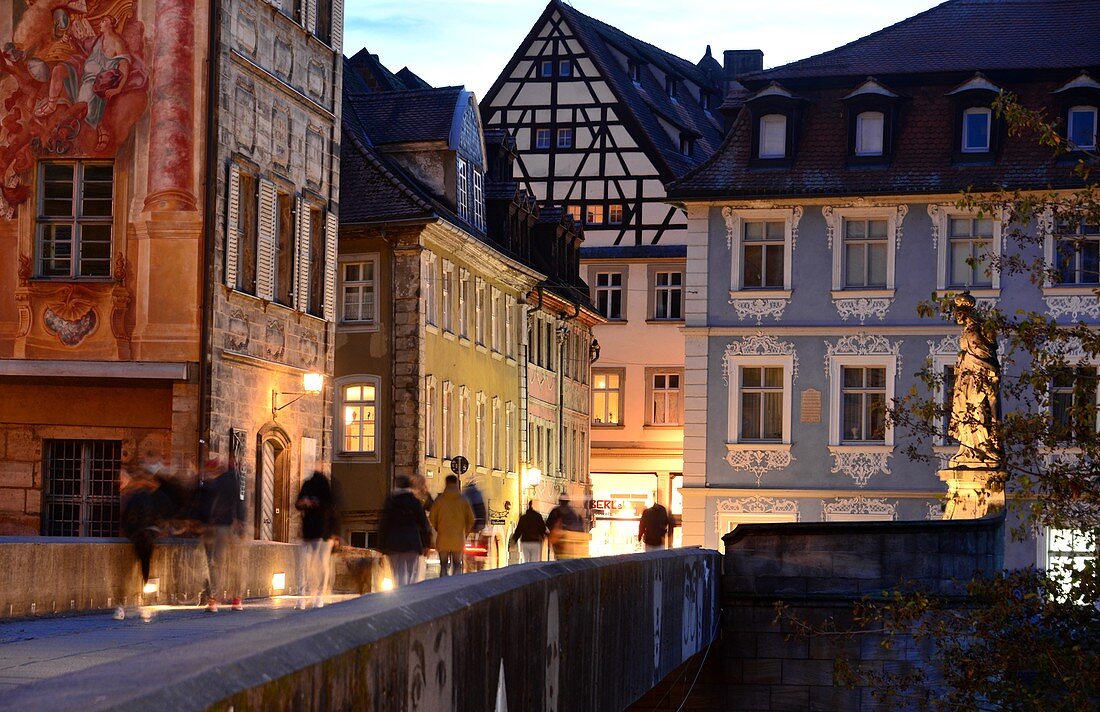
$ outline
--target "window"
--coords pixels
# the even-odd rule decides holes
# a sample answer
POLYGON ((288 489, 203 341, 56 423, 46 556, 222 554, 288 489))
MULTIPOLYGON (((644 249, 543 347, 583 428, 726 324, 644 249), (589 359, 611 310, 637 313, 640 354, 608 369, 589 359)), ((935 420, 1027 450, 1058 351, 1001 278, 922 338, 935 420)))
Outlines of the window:
POLYGON ((841 401, 842 413, 841 438, 843 443, 862 443, 866 442, 883 443, 885 438, 886 390, 886 369, 882 367, 846 367, 841 367, 841 401))
POLYGON ((1047 557, 1046 568, 1051 576, 1061 581, 1064 590, 1068 592, 1070 585, 1070 577, 1076 572, 1081 572, 1089 564, 1095 566, 1098 555, 1098 529, 1047 529, 1047 557))
POLYGON ((456 203, 459 217, 463 219, 469 219, 468 192, 468 167, 466 161, 461 158, 457 158, 457 173, 456 177, 457 191, 456 203))
MULTIPOLYGON (((318 208, 310 208, 309 239, 309 313, 315 316, 322 316, 324 311, 326 244, 326 223, 324 211, 318 208)), ((253 272, 253 284, 255 279, 253 272)))
POLYGON ((623 206, 620 204, 612 204, 609 206, 608 217, 608 224, 621 224, 623 221, 623 206))
POLYGON ((551 146, 551 139, 552 133, 550 129, 546 128, 541 128, 536 130, 536 138, 535 147, 538 149, 549 149, 551 146))
POLYGON ((622 425, 623 421, 621 413, 623 376, 621 371, 593 370, 593 407, 592 416, 594 425, 622 425))
POLYGON ((38 248, 37 271, 40 277, 90 278, 111 277, 112 239, 113 169, 111 164, 77 162, 73 163, 42 163, 40 169, 37 229, 38 248))
POLYGON ((453 423, 452 419, 454 414, 453 405, 453 385, 448 381, 444 381, 442 391, 441 422, 443 457, 449 459, 455 455, 453 437, 453 423))
POLYGON ((683 273, 679 271, 656 271, 654 275, 654 305, 653 318, 657 320, 679 320, 683 318, 682 304, 683 288, 683 273))
POLYGON ((1075 106, 1069 109, 1067 123, 1069 140, 1074 150, 1088 150, 1097 148, 1097 108, 1093 106, 1075 106))
POLYGON ((857 156, 879 156, 883 154, 884 143, 883 139, 884 133, 884 116, 882 112, 869 111, 857 114, 856 121, 855 152, 857 156))
POLYGON ((758 154, 759 158, 782 158, 786 156, 787 116, 782 114, 768 114, 760 117, 759 122, 759 147, 758 154))
POLYGON ((493 470, 503 470, 501 460, 503 449, 500 445, 500 439, 504 434, 501 425, 501 405, 499 397, 494 397, 492 403, 491 415, 492 419, 488 437, 491 450, 489 456, 489 462, 493 470))
POLYGON ((517 338, 516 334, 514 313, 515 309, 509 296, 504 295, 502 300, 503 304, 504 336, 504 344, 505 354, 507 358, 514 359, 516 355, 517 338))
POLYGON ((331 45, 332 41, 332 0, 317 0, 316 14, 314 35, 326 45, 331 45))
POLYGON ((376 258, 360 261, 342 263, 342 321, 372 324, 377 320, 376 288, 376 258))
POLYGON ((568 77, 572 76, 572 63, 569 59, 560 61, 558 66, 559 72, 559 76, 564 77, 568 77))
POLYGON ((579 223, 581 220, 581 215, 582 211, 580 205, 567 205, 566 208, 566 213, 571 217, 574 222, 579 223))
POLYGON ((604 221, 604 209, 603 205, 589 205, 587 208, 587 213, 586 217, 589 224, 602 224, 604 221))
POLYGON ((681 134, 679 144, 679 152, 685 156, 692 156, 694 149, 694 141, 690 136, 682 135, 681 134))
POLYGON ((345 385, 341 388, 343 414, 342 421, 343 434, 341 451, 345 453, 372 454, 376 453, 376 417, 378 378, 369 377, 362 382, 345 385))
POLYGON ((651 374, 650 381, 650 403, 648 424, 655 425, 681 425, 683 421, 682 414, 682 376, 680 371, 659 371, 651 374))
POLYGON ((1089 365, 1078 365, 1060 369, 1052 376, 1051 409, 1053 423, 1052 432, 1059 440, 1066 442, 1092 440, 1096 432, 1096 415, 1097 367, 1089 365))
POLYGON ((783 439, 784 371, 782 367, 773 367, 741 366, 740 371, 740 386, 741 418, 740 441, 745 442, 759 441, 764 442, 779 442, 783 439))
POLYGON ((641 83, 641 66, 637 63, 632 61, 628 63, 628 72, 631 80, 635 85, 640 87, 641 83))
POLYGON ((280 192, 277 196, 277 229, 274 261, 276 278, 275 301, 283 305, 291 305, 293 301, 295 262, 295 201, 292 195, 280 192))
POLYGON ((454 333, 454 313, 455 289, 454 266, 444 259, 442 269, 442 283, 441 287, 442 309, 442 326, 445 331, 454 333))
POLYGON ((785 223, 778 221, 752 221, 743 223, 742 262, 743 270, 741 288, 746 289, 773 288, 783 288, 785 283, 785 223))
POLYGON ((595 299, 597 311, 610 320, 623 320, 623 272, 597 272, 595 283, 595 299))
POLYGON ((990 148, 991 122, 992 115, 990 108, 978 107, 972 107, 963 111, 961 152, 968 153, 988 152, 990 148))
POLYGON ((470 402, 469 393, 467 387, 462 386, 459 390, 457 441, 458 454, 468 457, 469 440, 470 430, 470 402))
POLYGON ((848 219, 843 219, 844 229, 845 288, 885 288, 887 284, 887 259, 888 249, 887 230, 888 224, 886 220, 864 219, 848 219))
POLYGON ((941 382, 940 386, 942 415, 941 420, 939 442, 945 445, 957 445, 958 441, 950 434, 950 422, 953 405, 953 395, 955 379, 955 369, 954 364, 942 364, 941 369, 941 382))
POLYGON ((993 283, 991 258, 994 244, 993 233, 993 220, 963 217, 949 219, 949 287, 991 287, 993 283))
POLYGON ((435 376, 427 375, 425 380, 425 455, 433 458, 437 452, 436 427, 437 412, 437 389, 435 376))
MULTIPOLYGON (((258 221, 258 182, 255 176, 244 173, 239 173, 238 237, 240 241, 238 245, 238 263, 236 287, 239 291, 256 295, 257 285, 258 221)), ((316 216, 320 226, 323 235, 323 220, 316 216)), ((323 236, 320 242, 323 248, 323 236)))
POLYGON ((665 87, 667 95, 675 101, 676 95, 677 82, 675 77, 670 75, 666 77, 665 87))
POLYGON ((93 440, 44 440, 43 445, 44 475, 43 490, 43 535, 51 536, 115 537, 120 535, 120 508, 118 476, 121 468, 121 441, 93 440))
POLYGON ((475 227, 481 229, 485 229, 485 215, 483 185, 483 173, 475 168, 472 168, 473 186, 473 212, 472 217, 475 227))
POLYGON ((570 148, 573 144, 573 132, 572 128, 559 128, 557 132, 557 148, 570 148))
POLYGON ((488 464, 489 446, 488 428, 486 396, 480 391, 476 396, 476 409, 475 413, 476 423, 476 449, 475 461, 478 467, 484 467, 488 464))
POLYGON ((471 298, 471 276, 467 270, 462 269, 460 274, 459 283, 458 318, 458 333, 460 337, 468 338, 469 334, 469 313, 472 307, 471 298))
POLYGON ((500 353, 505 350, 504 345, 507 339, 506 330, 507 323, 505 315, 507 311, 506 298, 498 289, 492 288, 491 316, 491 350, 496 353, 500 353))
POLYGON ((1100 283, 1100 226, 1080 223, 1074 226, 1063 224, 1059 226, 1057 237, 1057 267, 1060 285, 1094 285, 1100 283))
POLYGON ((438 325, 437 287, 438 259, 436 255, 430 252, 424 252, 424 260, 422 282, 422 288, 425 306, 425 319, 428 324, 438 325))
POLYGON ((516 407, 510 400, 506 405, 505 436, 505 467, 508 472, 513 472, 516 470, 515 443, 515 438, 516 428, 515 424, 516 416, 516 407))
POLYGON ((552 77, 554 72, 554 62, 551 60, 545 60, 541 62, 540 71, 542 77, 552 77))

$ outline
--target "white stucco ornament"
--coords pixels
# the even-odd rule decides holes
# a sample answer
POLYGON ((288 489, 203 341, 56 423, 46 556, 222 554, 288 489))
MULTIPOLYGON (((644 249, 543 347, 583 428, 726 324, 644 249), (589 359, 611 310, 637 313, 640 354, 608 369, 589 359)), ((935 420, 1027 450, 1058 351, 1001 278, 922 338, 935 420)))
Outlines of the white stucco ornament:
POLYGON ((841 450, 835 449, 830 451, 834 461, 830 471, 834 474, 846 474, 852 478, 856 486, 865 487, 873 475, 890 475, 889 459, 893 456, 891 452, 874 450, 841 450))
POLYGON ((894 299, 887 297, 877 297, 873 298, 863 297, 847 297, 843 298, 834 298, 833 302, 840 317, 846 321, 852 318, 858 318, 861 325, 865 323, 866 319, 873 316, 881 321, 885 318, 894 299))
POLYGON ((900 376, 902 372, 902 359, 900 355, 901 341, 892 344, 889 339, 882 335, 862 333, 862 332, 842 337, 834 343, 826 341, 825 374, 829 377, 832 360, 836 356, 859 355, 879 355, 896 357, 896 373, 900 376))
POLYGON ((780 355, 793 357, 792 376, 792 383, 797 380, 799 359, 793 343, 779 340, 762 332, 755 333, 728 344, 725 350, 723 361, 723 380, 728 386, 731 369, 730 360, 740 356, 759 356, 780 355))
POLYGON ((1048 296, 1043 297, 1049 316, 1055 318, 1068 315, 1072 321, 1078 321, 1082 315, 1095 319, 1100 318, 1100 300, 1095 295, 1089 294, 1087 295, 1048 296))
MULTIPOLYGON (((794 521, 800 521, 800 514, 797 500, 760 496, 716 499, 716 514, 745 515, 778 515, 785 518, 789 517, 794 521)), ((726 533, 722 528, 722 520, 720 516, 715 516, 715 523, 716 532, 720 536, 726 533)))
POLYGON ((762 475, 770 471, 785 469, 796 459, 787 449, 738 449, 729 451, 725 458, 727 462, 735 471, 748 471, 756 477, 757 486, 760 486, 762 475))
POLYGON ((850 498, 838 497, 830 501, 822 500, 823 514, 826 520, 833 517, 857 516, 864 517, 875 517, 892 520, 897 520, 897 502, 888 502, 882 498, 868 498, 859 495, 850 498))
POLYGON ((728 301, 734 308, 740 321, 748 319, 755 319, 757 325, 761 325, 763 318, 768 317, 778 321, 782 319, 783 313, 790 300, 786 298, 745 298, 733 297, 728 301))

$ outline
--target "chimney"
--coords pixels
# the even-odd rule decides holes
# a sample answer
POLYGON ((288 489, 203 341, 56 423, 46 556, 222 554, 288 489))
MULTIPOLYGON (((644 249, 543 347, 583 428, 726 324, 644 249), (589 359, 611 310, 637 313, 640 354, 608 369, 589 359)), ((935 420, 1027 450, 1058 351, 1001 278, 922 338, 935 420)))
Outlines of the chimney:
POLYGON ((724 77, 727 82, 735 80, 737 76, 750 72, 762 70, 763 66, 763 52, 757 48, 749 50, 724 50, 724 77))

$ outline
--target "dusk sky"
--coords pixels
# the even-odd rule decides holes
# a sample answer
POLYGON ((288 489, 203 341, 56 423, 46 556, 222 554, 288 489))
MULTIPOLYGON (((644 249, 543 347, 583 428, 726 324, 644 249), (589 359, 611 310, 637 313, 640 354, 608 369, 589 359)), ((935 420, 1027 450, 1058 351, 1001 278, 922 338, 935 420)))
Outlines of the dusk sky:
MULTIPOLYGON (((615 26, 636 37, 693 62, 701 58, 708 43, 720 62, 722 49, 763 49, 765 67, 773 67, 832 49, 939 4, 932 0, 845 0, 828 3, 818 0, 775 0, 751 3, 745 0, 577 0, 572 4, 580 11, 615 26)), ((344 50, 349 57, 365 46, 394 72, 406 66, 435 86, 464 85, 482 98, 545 7, 541 0, 346 0, 344 50)))

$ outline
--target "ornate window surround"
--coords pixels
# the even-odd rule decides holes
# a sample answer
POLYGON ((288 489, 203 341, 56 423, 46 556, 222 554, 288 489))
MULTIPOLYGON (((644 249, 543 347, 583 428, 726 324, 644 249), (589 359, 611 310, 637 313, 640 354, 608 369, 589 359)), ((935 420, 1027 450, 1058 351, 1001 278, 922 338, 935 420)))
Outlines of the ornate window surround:
POLYGON ((908 205, 882 206, 856 204, 843 206, 826 205, 821 208, 826 224, 827 244, 832 254, 832 301, 842 319, 859 318, 861 324, 872 315, 883 321, 895 297, 896 255, 902 240, 902 223, 908 212, 908 205), (887 223, 887 252, 886 287, 881 289, 844 288, 844 234, 843 225, 845 219, 885 219, 887 223))
MULTIPOLYGON (((950 334, 938 340, 928 340, 929 354, 929 361, 935 374, 942 374, 945 367, 954 365, 959 353, 959 336, 955 334, 950 334)), ((939 432, 933 442, 933 451, 942 459, 951 455, 956 451, 958 447, 948 444, 946 432, 939 432)), ((945 395, 943 382, 936 386, 935 398, 937 403, 943 403, 945 395)))
POLYGON ((832 501, 822 500, 822 520, 827 522, 834 521, 856 522, 861 521, 892 521, 897 519, 897 502, 888 502, 883 498, 866 498, 861 495, 853 497, 836 497, 832 501))
POLYGON ((716 513, 715 517, 716 531, 720 537, 732 530, 739 524, 797 522, 801 519, 797 501, 792 499, 783 499, 761 496, 752 496, 739 498, 725 498, 716 500, 716 513))
POLYGON ((873 334, 858 333, 842 337, 835 343, 826 342, 825 370, 829 386, 829 451, 834 461, 830 472, 849 474, 859 487, 866 486, 871 476, 878 474, 890 474, 889 461, 894 451, 894 431, 888 422, 886 426, 884 442, 880 444, 842 444, 840 431, 841 411, 841 367, 846 366, 881 366, 886 368, 886 397, 888 401, 895 397, 895 378, 901 374, 901 361, 900 350, 902 342, 891 343, 887 337, 873 334))
POLYGON ((758 485, 762 475, 767 471, 787 468, 793 459, 791 453, 793 394, 794 384, 797 379, 798 358, 793 344, 760 333, 728 344, 723 359, 723 377, 728 385, 726 461, 736 470, 748 471, 756 476, 758 485), (783 368, 783 413, 782 438, 780 442, 744 442, 739 440, 740 426, 740 370, 742 366, 778 366, 783 368))
MULTIPOLYGON (((1045 285, 1041 288, 1049 317, 1056 318, 1068 315, 1074 323, 1082 316, 1100 320, 1100 302, 1095 295, 1095 285, 1045 285)), ((1054 251, 1055 237, 1055 229, 1052 211, 1048 208, 1038 219, 1038 228, 1043 236, 1043 245, 1045 265, 1050 270, 1056 266, 1054 251)))
MULTIPOLYGON (((949 255, 949 241, 948 222, 950 218, 977 218, 977 211, 960 210, 951 204, 940 204, 932 203, 927 206, 927 211, 932 221, 931 235, 933 248, 936 252, 937 259, 936 274, 936 289, 940 296, 949 292, 958 292, 958 288, 948 287, 946 279, 949 255)), ((972 295, 981 301, 995 301, 1000 295, 1000 270, 994 270, 991 276, 992 288, 970 289, 972 295)), ((991 217, 993 224, 993 253, 999 256, 1002 254, 1004 225, 1003 215, 997 214, 991 217)))
POLYGON ((731 268, 729 302, 734 307, 739 319, 754 318, 759 326, 766 315, 779 322, 791 298, 792 290, 792 272, 793 252, 797 247, 798 225, 803 213, 802 206, 779 208, 737 208, 728 205, 721 210, 726 226, 727 247, 731 252, 731 268), (785 225, 784 246, 784 289, 743 289, 741 260, 744 222, 757 221, 783 221, 785 225))

